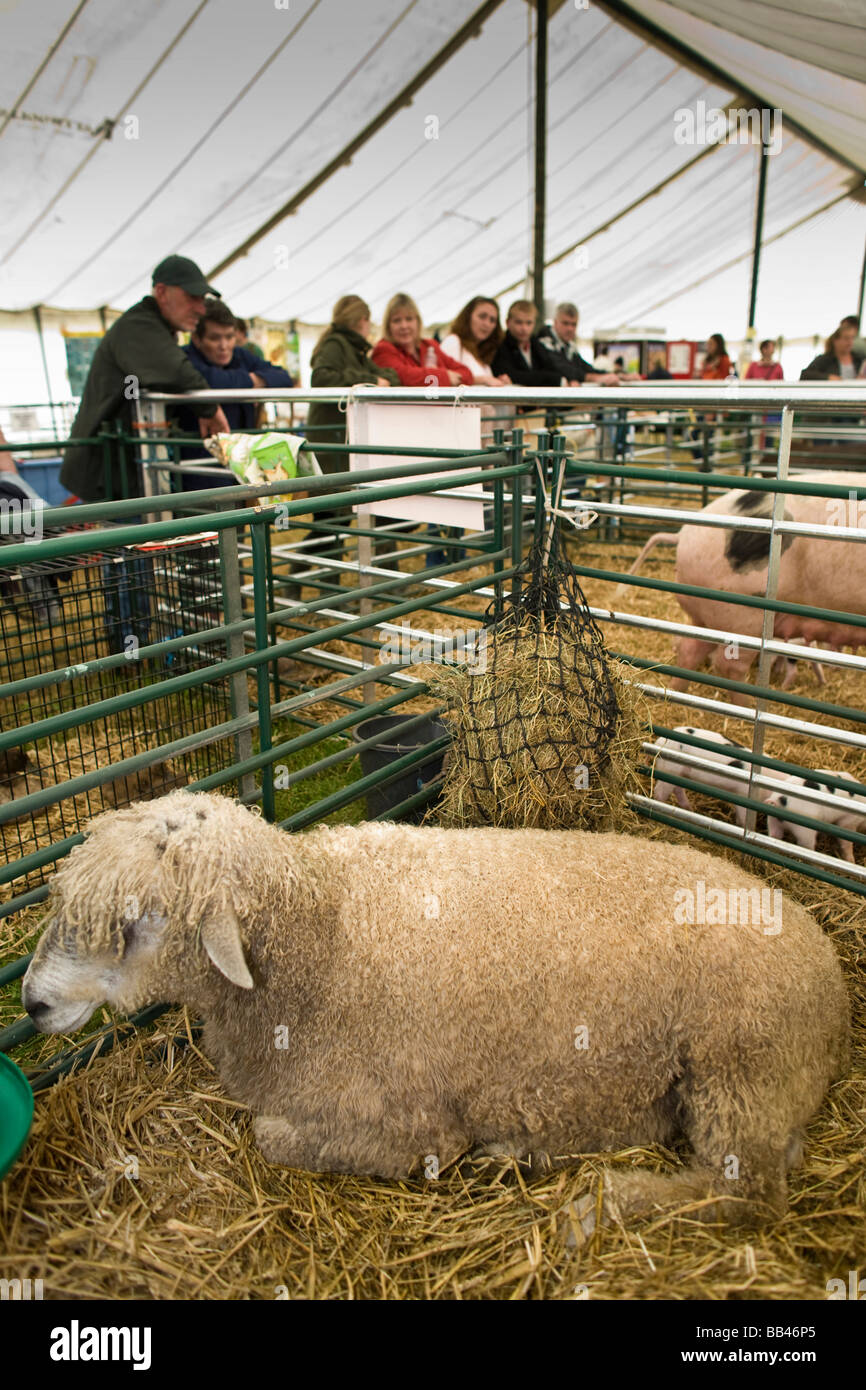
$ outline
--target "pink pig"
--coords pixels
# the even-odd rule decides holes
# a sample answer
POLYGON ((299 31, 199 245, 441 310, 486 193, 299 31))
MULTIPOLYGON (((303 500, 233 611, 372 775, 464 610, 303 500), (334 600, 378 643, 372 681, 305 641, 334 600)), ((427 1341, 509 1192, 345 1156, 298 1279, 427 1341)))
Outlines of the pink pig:
MULTIPOLYGON (((760 597, 766 592, 769 545, 769 533, 685 524, 678 533, 656 533, 647 542, 629 573, 635 573, 651 549, 662 540, 677 544, 676 582, 760 597)), ((783 535, 777 598, 781 600, 856 614, 866 614, 866 542, 783 535)), ((693 625, 759 637, 762 629, 763 610, 679 593, 677 599, 693 625)), ((773 635, 779 640, 822 643, 836 649, 866 645, 866 628, 784 613, 776 613, 773 635)), ((756 649, 729 650, 731 646, 693 637, 676 639, 676 664, 695 670, 712 653, 711 669, 723 677, 744 680, 758 655, 756 649)), ((824 524, 852 525, 851 512, 858 513, 846 500, 788 494, 783 519, 824 524)), ((754 490, 734 490, 717 497, 702 512, 747 517, 771 518, 774 495, 754 490)), ((866 475, 824 471, 799 474, 797 481, 820 481, 847 487, 866 487, 866 475)), ((793 681, 797 663, 788 660, 785 688, 793 681)), ((677 677, 670 682, 673 689, 686 689, 688 681, 677 677)))

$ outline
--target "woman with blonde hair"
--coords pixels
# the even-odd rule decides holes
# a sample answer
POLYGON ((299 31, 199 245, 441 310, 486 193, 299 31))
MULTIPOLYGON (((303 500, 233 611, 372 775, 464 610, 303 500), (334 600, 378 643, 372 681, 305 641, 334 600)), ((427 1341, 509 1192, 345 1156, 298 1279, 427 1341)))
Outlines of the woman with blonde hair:
MULTIPOLYGON (((383 325, 383 336, 373 349, 372 359, 379 367, 396 371, 401 384, 407 386, 426 386, 436 384, 444 386, 473 385, 473 373, 469 368, 447 355, 435 339, 422 337, 422 321, 417 305, 407 293, 396 293, 386 307, 383 325)), ((429 568, 446 562, 465 558, 464 548, 452 547, 449 555, 441 548, 428 550, 425 559, 425 567, 429 568)), ((454 539, 460 533, 457 528, 428 525, 429 537, 454 539)))
POLYGON ((824 353, 814 358, 800 374, 800 380, 825 380, 836 381, 856 378, 866 360, 854 347, 857 334, 856 320, 852 315, 841 321, 836 330, 826 340, 824 353))
POLYGON ((473 374, 469 367, 448 356, 434 338, 423 338, 421 317, 417 306, 410 296, 404 293, 398 293, 392 297, 386 308, 383 324, 383 336, 373 349, 372 360, 379 368, 395 370, 401 384, 407 386, 423 386, 437 384, 444 386, 473 385, 473 374))

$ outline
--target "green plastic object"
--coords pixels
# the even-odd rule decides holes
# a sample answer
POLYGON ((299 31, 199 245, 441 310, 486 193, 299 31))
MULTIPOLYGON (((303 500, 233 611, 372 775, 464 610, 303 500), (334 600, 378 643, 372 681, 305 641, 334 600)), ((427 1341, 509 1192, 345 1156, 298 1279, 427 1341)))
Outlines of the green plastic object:
POLYGON ((4 1054, 0 1054, 0 1181, 6 1176, 23 1148, 31 1127, 34 1107, 34 1098, 32 1090, 24 1074, 15 1063, 4 1054))

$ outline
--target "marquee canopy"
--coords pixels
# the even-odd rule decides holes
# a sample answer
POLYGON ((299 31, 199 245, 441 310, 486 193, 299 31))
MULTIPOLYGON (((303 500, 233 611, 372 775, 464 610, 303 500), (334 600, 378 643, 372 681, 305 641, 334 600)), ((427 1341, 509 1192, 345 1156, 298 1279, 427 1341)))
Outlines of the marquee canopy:
MULTIPOLYGON (((338 295, 359 291, 379 315, 390 293, 402 288, 415 295, 428 322, 447 321, 474 292, 510 298, 523 289, 532 252, 534 8, 520 0, 153 0, 145 6, 119 6, 112 0, 0 0, 0 146, 5 210, 0 229, 0 308, 123 309, 148 290, 150 267, 171 250, 191 255, 210 273, 232 309, 247 316, 325 322, 338 295)), ((866 237, 866 210, 860 200, 866 162, 866 8, 853 0, 823 0, 818 18, 804 0, 638 1, 559 0, 550 4, 547 184, 547 295, 579 299, 584 325, 651 321, 694 335, 745 327, 758 169, 768 159, 759 322, 790 334, 829 330, 854 305, 866 237), (714 108, 750 109, 755 103, 780 110, 769 157, 746 138, 742 122, 723 143, 683 143, 683 111, 694 113, 696 142, 714 108)))

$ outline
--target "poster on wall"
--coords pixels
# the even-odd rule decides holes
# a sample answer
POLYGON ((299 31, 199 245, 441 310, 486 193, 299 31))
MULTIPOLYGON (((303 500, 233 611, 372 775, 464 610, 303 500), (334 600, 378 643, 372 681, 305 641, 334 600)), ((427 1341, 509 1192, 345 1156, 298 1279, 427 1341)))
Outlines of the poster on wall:
POLYGON ((607 345, 606 354, 611 361, 613 370, 630 373, 640 373, 640 345, 634 342, 630 343, 615 342, 607 345))
POLYGON ((84 387, 97 346, 103 335, 101 332, 79 333, 70 333, 63 331, 70 391, 73 397, 81 397, 84 387))
POLYGON ((690 378, 694 370, 695 343, 688 340, 678 340, 667 343, 667 368, 675 378, 690 378))
POLYGON ((269 327, 266 331, 263 347, 265 358, 273 364, 285 368, 295 383, 299 384, 300 372, 300 350, 299 337, 296 331, 288 332, 282 329, 269 327))
MULTIPOLYGON (((458 448, 472 453, 481 450, 481 407, 446 404, 385 403, 354 400, 348 404, 348 444, 442 448, 458 448)), ((377 516, 447 525, 472 530, 484 530, 484 492, 479 484, 449 490, 447 494, 421 494, 371 502, 364 508, 377 516)), ((383 459, 367 454, 350 454, 350 467, 361 471, 383 467, 383 459)), ((419 469, 418 480, 438 476, 423 472, 423 462, 408 456, 388 455, 388 466, 417 462, 419 469)), ((441 486, 448 488, 444 477, 441 486)))

